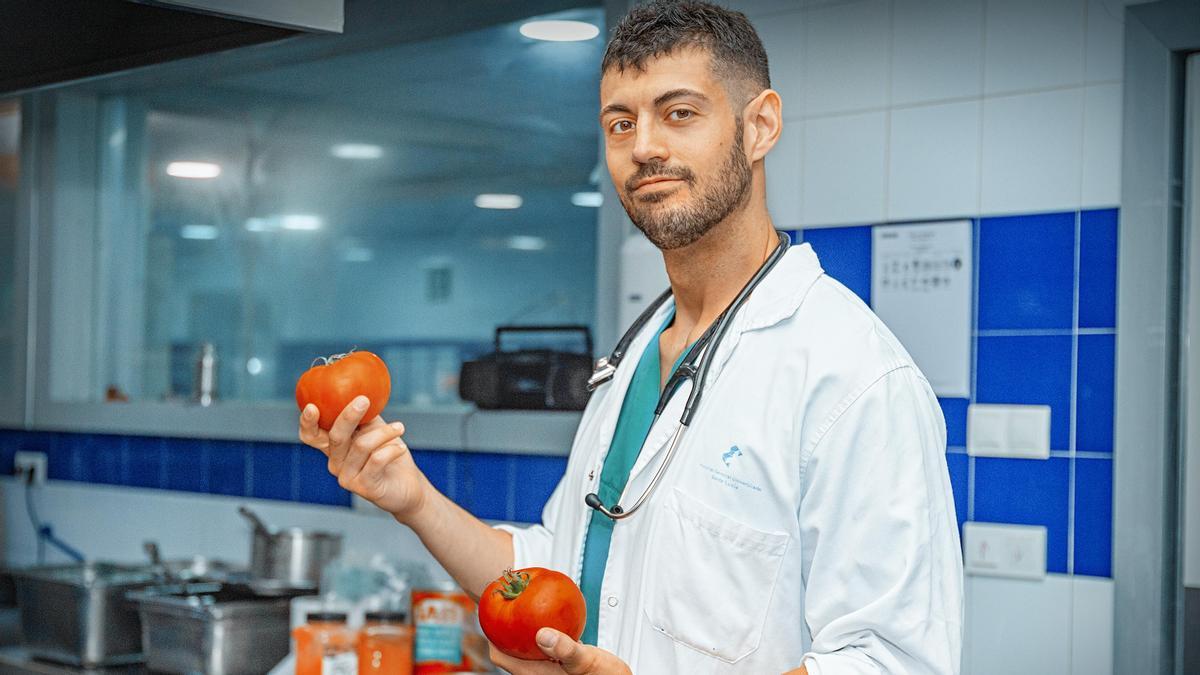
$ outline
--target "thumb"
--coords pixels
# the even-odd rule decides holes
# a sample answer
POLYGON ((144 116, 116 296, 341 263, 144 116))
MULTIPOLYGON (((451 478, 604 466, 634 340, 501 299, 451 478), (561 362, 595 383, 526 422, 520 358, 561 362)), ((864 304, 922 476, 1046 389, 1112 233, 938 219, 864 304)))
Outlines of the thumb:
POLYGON ((543 627, 537 633, 536 640, 539 647, 547 657, 559 663, 562 668, 570 675, 583 675, 590 672, 592 659, 587 647, 561 632, 549 627, 543 627))

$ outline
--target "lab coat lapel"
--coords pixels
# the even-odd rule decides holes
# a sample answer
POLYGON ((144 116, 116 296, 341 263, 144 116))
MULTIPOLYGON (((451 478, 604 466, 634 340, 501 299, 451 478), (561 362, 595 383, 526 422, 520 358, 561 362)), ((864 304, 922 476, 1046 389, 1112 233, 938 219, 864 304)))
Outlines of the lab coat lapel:
MULTIPOLYGON (((720 376, 744 333, 774 325, 795 313, 808 291, 823 272, 810 245, 793 246, 760 284, 734 319, 724 338, 717 347, 704 387, 703 396, 696 411, 697 416, 704 414, 705 408, 710 408, 720 376)), ((677 390, 659 419, 652 428, 633 467, 625 492, 630 503, 639 495, 647 480, 652 476, 671 437, 679 427, 682 410, 694 383, 690 380, 677 390)), ((686 431, 680 444, 688 443, 686 431)), ((681 446, 677 453, 687 451, 681 446)))

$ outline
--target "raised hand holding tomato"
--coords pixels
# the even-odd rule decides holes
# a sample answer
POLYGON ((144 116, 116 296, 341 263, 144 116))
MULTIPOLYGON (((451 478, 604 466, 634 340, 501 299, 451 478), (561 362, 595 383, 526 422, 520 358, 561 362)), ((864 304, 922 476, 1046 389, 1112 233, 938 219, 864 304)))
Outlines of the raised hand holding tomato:
POLYGON ((561 632, 576 640, 582 635, 586 619, 586 604, 580 589, 569 577, 557 571, 535 567, 506 572, 487 587, 479 599, 479 619, 484 633, 496 648, 513 657, 528 660, 544 660, 548 659, 536 642, 536 636, 540 628, 549 627, 561 632))
POLYGON ((369 406, 362 418, 367 423, 379 415, 388 402, 391 386, 389 373, 386 364, 376 355, 367 351, 353 351, 349 353, 318 359, 325 363, 316 363, 298 379, 295 393, 297 404, 302 412, 309 403, 315 404, 319 412, 318 427, 329 432, 341 412, 359 395, 366 396, 369 401, 369 406))

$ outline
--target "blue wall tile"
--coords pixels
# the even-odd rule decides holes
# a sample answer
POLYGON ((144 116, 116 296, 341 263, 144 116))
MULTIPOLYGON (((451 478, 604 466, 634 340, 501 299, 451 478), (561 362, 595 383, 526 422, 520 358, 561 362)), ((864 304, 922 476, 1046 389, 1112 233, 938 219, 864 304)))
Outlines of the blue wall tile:
POLYGON ((15 453, 21 448, 22 438, 25 432, 14 430, 10 430, 0 429, 0 475, 13 475, 15 453))
POLYGON ((293 447, 289 444, 267 443, 255 443, 247 449, 251 475, 251 496, 257 498, 284 500, 290 500, 293 496, 293 464, 294 456, 293 447))
POLYGON ((1069 459, 1053 457, 1045 460, 990 458, 975 458, 974 521, 1047 526, 1047 571, 1054 573, 1067 573, 1067 538, 1069 499, 1069 459))
POLYGON ((304 446, 296 446, 294 450, 294 464, 295 472, 294 497, 295 501, 341 506, 351 506, 351 494, 339 485, 336 476, 330 473, 326 456, 318 450, 304 446))
POLYGON ((947 432, 947 447, 966 447, 966 422, 969 399, 959 398, 938 398, 943 414, 947 432))
POLYGON ((87 445, 87 452, 82 458, 85 464, 82 469, 80 480, 101 484, 118 485, 123 484, 122 468, 128 442, 128 438, 122 436, 103 434, 96 434, 89 437, 90 441, 87 445))
POLYGON ((1076 462, 1075 479, 1075 528, 1074 573, 1106 577, 1111 577, 1112 543, 1112 459, 1091 459, 1077 458, 1076 462))
POLYGON ((248 496, 246 487, 247 465, 247 450, 248 444, 228 441, 209 441, 208 453, 208 462, 209 490, 215 494, 238 496, 248 496))
POLYGON ((1079 335, 1078 344, 1076 442, 1076 449, 1080 451, 1112 452, 1114 448, 1113 435, 1115 380, 1115 335, 1079 335))
POLYGON ((1118 245, 1118 212, 1115 208, 1081 212, 1080 235, 1079 326, 1086 328, 1116 328, 1116 285, 1118 245))
POLYGON ((455 501, 478 518, 495 520, 512 519, 512 513, 509 507, 513 485, 512 475, 515 462, 512 456, 504 454, 463 452, 458 454, 457 493, 455 501))
POLYGON ((413 458, 418 467, 430 481, 434 488, 452 500, 456 499, 455 482, 456 457, 454 452, 434 450, 411 450, 413 458))
POLYGON ((166 471, 166 489, 200 492, 209 492, 209 454, 207 441, 198 439, 172 439, 165 453, 166 471))
POLYGON ((134 436, 129 438, 124 457, 122 476, 124 484, 138 487, 161 488, 165 487, 165 470, 166 438, 134 436))
POLYGON ((946 458, 952 488, 957 520, 960 533, 968 514, 969 476, 969 456, 963 453, 947 453, 946 458))
POLYGON ((804 242, 810 244, 818 256, 822 267, 826 272, 859 296, 865 303, 870 304, 871 272, 872 228, 868 226, 806 229, 801 234, 804 242))
POLYGON ((567 458, 558 456, 522 456, 517 459, 515 474, 515 510, 514 519, 521 522, 540 523, 543 509, 546 502, 557 486, 566 470, 567 458))
POLYGON ((1069 329, 1073 327, 1074 243, 1076 213, 1071 212, 982 219, 980 225, 979 262, 979 329, 1069 329))
POLYGON ((1069 450, 1071 366, 1072 337, 1068 336, 1002 336, 1004 337, 978 337, 976 402, 983 403, 1022 404, 1039 404, 1051 406, 1051 448, 1057 450, 1069 450))

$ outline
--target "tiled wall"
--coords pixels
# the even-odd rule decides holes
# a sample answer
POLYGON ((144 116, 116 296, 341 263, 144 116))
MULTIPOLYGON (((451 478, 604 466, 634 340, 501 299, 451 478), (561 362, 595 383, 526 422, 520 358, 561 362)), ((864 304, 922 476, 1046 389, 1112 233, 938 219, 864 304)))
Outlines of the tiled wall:
MULTIPOLYGON (((1111 527, 1117 210, 1102 209, 975 219, 977 272, 973 350, 974 363, 971 399, 941 399, 948 433, 948 461, 959 520, 1045 525, 1048 531, 1048 572, 1111 576, 1111 527), (1044 460, 969 457, 966 453, 966 411, 970 402, 1049 405, 1051 409, 1051 458, 1044 460)), ((806 229, 799 236, 813 246, 826 270, 869 303, 871 268, 870 226, 806 229)))
MULTIPOLYGON (((12 475, 14 453, 19 450, 43 451, 48 457, 48 479, 340 506, 351 506, 351 497, 327 470, 323 454, 300 444, 181 439, 133 436, 0 430, 0 475, 12 475)), ((437 488, 472 513, 484 519, 530 522, 539 522, 542 507, 566 468, 566 457, 421 450, 413 450, 414 459, 437 488)))

